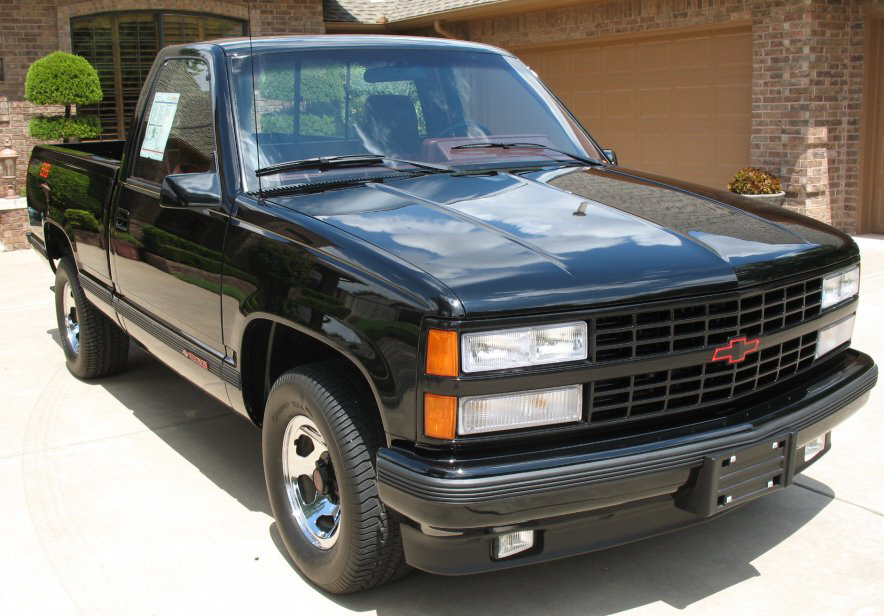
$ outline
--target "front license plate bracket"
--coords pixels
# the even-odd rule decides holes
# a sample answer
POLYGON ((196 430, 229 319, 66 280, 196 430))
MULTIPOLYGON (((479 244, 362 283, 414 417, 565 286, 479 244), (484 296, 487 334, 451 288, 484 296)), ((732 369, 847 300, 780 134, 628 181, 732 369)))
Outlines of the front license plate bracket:
POLYGON ((676 494, 676 505, 701 517, 707 517, 738 506, 766 494, 790 485, 792 481, 794 453, 794 433, 769 438, 758 444, 740 449, 707 456, 692 487, 676 494))

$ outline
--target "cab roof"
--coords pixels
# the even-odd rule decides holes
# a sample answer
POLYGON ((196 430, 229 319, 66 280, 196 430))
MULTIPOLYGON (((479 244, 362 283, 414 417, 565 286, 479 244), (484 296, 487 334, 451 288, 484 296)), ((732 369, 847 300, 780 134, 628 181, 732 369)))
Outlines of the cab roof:
POLYGON ((241 37, 208 41, 207 43, 219 46, 227 53, 268 53, 295 49, 326 48, 349 48, 356 47, 379 48, 442 49, 456 49, 509 55, 507 51, 488 45, 464 41, 429 37, 380 35, 325 34, 321 35, 278 36, 266 37, 241 37))

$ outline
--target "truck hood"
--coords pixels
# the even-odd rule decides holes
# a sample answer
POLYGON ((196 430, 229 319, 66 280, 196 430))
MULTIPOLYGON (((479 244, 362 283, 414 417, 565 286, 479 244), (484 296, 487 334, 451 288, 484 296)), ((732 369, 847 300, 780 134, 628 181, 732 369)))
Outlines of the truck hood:
POLYGON ((548 172, 457 176, 431 175, 344 190, 274 198, 278 204, 318 218, 419 267, 450 288, 459 297, 468 316, 488 316, 498 313, 538 312, 729 290, 828 267, 856 256, 857 248, 849 237, 814 220, 740 196, 619 169, 565 169, 548 172))

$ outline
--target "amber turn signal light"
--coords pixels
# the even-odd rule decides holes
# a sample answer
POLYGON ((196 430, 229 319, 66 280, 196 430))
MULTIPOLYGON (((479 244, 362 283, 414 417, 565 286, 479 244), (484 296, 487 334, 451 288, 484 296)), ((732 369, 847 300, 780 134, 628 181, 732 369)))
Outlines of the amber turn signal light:
POLYGON ((458 356, 458 333, 453 331, 430 329, 428 333, 426 368, 426 373, 432 375, 454 377, 458 376, 459 367, 458 356))
POLYGON ((426 436, 441 439, 453 439, 455 435, 457 415, 457 397, 444 396, 427 393, 424 400, 424 432, 426 436))

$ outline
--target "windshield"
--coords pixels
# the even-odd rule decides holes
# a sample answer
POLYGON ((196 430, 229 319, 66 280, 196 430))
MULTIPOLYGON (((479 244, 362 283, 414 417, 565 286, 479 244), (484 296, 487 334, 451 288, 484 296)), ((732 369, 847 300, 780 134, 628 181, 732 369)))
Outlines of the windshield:
MULTIPOLYGON (((469 50, 390 48, 350 48, 318 51, 298 50, 255 55, 253 76, 250 56, 230 59, 235 92, 237 124, 247 186, 250 191, 259 190, 256 170, 310 158, 369 154, 465 169, 541 165, 575 161, 540 145, 592 159, 604 159, 585 132, 523 64, 513 58, 493 53, 469 50), (515 148, 481 147, 457 148, 462 145, 488 143, 498 144, 517 142, 528 146, 515 148)), ((300 168, 260 177, 260 188, 351 178, 358 174, 368 177, 398 172, 378 165, 361 169, 300 168)), ((394 164, 395 169, 419 171, 415 167, 394 164)))

